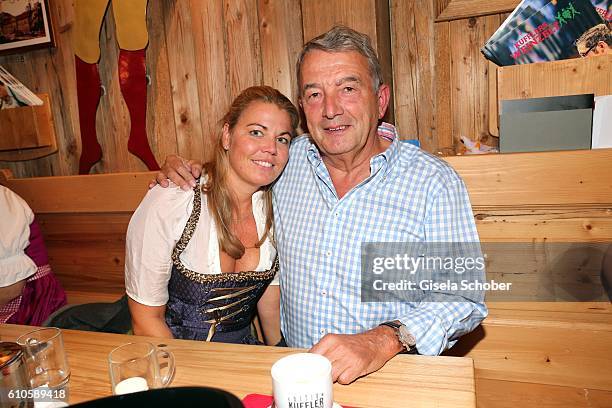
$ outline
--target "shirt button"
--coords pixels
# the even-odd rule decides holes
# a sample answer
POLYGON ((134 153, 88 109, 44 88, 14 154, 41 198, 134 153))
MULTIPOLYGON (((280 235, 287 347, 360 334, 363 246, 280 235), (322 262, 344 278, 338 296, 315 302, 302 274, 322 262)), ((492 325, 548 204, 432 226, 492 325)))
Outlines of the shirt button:
POLYGON ((335 212, 334 215, 335 217, 339 217, 339 212, 335 212))
POLYGON ((322 290, 321 293, 321 295, 325 296, 326 294, 327 296, 327 291, 326 290, 322 290))
POLYGON ((331 257, 332 253, 331 251, 327 251, 326 253, 327 257, 331 257))
POLYGON ((327 332, 326 331, 325 329, 320 329, 320 334, 323 335, 327 332))

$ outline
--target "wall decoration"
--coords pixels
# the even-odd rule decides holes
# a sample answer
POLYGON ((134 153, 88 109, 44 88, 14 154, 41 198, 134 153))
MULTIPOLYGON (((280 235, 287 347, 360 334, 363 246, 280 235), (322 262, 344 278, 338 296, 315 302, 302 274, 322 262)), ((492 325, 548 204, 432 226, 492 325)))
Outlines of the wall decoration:
POLYGON ((19 52, 23 52, 30 49, 53 46, 55 46, 52 27, 47 0, 0 0, 0 54, 5 54, 19 52))

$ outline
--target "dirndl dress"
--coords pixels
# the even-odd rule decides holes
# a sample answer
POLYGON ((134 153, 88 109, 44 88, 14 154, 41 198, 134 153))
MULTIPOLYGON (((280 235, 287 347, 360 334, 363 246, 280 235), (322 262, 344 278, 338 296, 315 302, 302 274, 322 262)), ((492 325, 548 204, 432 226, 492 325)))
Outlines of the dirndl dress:
POLYGON ((184 251, 194 232, 201 212, 201 190, 198 183, 195 189, 193 209, 181 236, 172 253, 173 265, 168 287, 169 299, 166 305, 166 322, 175 338, 183 339, 245 344, 261 344, 251 333, 251 323, 256 312, 257 303, 278 270, 279 266, 277 257, 270 269, 262 271, 249 271, 214 274, 201 274, 188 269, 180 262, 180 254, 184 251))

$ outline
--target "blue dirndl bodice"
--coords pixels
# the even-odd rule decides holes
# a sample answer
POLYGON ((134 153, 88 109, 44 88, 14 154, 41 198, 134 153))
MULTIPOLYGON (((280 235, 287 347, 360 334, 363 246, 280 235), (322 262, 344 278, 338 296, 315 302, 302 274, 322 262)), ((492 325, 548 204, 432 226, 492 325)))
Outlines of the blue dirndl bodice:
POLYGON ((180 261, 179 257, 189 242, 195 230, 201 211, 201 192, 198 184, 194 189, 194 202, 193 209, 180 239, 173 251, 172 258, 173 266, 168 287, 169 297, 166 307, 166 321, 175 338, 232 343, 260 344, 251 334, 250 325, 255 314, 258 301, 278 270, 278 258, 273 264, 271 269, 263 271, 251 271, 215 274, 201 274, 187 269, 180 261))

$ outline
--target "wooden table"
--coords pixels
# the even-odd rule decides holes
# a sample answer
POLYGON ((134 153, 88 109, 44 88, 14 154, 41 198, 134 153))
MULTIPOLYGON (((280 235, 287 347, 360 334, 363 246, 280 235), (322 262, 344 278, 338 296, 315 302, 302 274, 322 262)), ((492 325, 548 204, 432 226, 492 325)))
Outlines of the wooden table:
MULTIPOLYGON (((174 352, 177 367, 172 386, 209 386, 227 390, 241 398, 251 393, 272 394, 270 369, 275 360, 299 350, 289 348, 237 345, 181 340, 163 340, 143 337, 64 330, 65 345, 71 370, 70 387, 70 404, 111 395, 107 360, 108 353, 114 348, 125 343, 137 341, 149 341, 155 344, 167 344, 166 349, 174 352)), ((470 358, 398 355, 386 364, 382 369, 347 386, 334 384, 334 395, 337 402, 357 407, 475 407, 475 391, 473 362, 470 358)), ((20 335, 32 329, 26 326, 10 325, 0 325, 0 341, 13 341, 20 335)))

